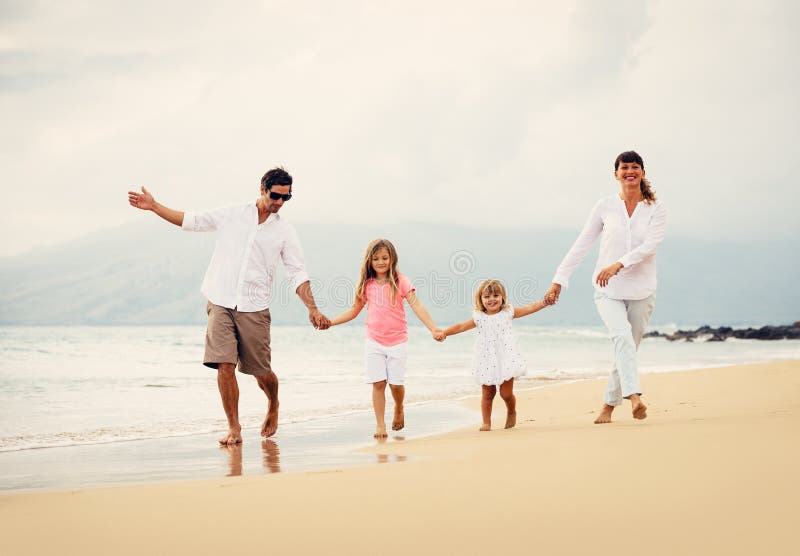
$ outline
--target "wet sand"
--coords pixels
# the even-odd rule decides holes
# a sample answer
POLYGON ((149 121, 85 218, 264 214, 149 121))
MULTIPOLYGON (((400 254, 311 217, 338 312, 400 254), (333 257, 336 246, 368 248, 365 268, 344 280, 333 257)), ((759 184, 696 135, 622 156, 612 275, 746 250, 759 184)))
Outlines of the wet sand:
MULTIPOLYGON (((364 453, 357 449, 373 444, 374 418, 372 411, 357 411, 351 413, 282 424, 275 436, 265 442, 260 436, 260 427, 242 429, 243 444, 235 447, 218 447, 218 439, 225 435, 224 431, 182 436, 0 452, 0 494, 9 492, 71 490, 112 486, 218 478, 229 476, 254 476, 282 472, 299 472, 373 464, 394 460, 381 453, 364 453)), ((413 403, 407 406, 408 425, 404 430, 391 433, 386 445, 456 430, 471 422, 474 413, 460 400, 413 403)), ((391 415, 393 407, 390 403, 386 414, 391 415)))
MULTIPOLYGON (((645 421, 633 421, 628 410, 618 410, 611 425, 593 425, 604 386, 600 381, 587 381, 518 394, 518 427, 478 433, 479 413, 475 399, 475 427, 455 433, 399 443, 387 443, 365 451, 393 464, 361 467, 333 467, 328 470, 55 492, 0 495, 0 521, 4 554, 196 554, 217 553, 334 554, 489 553, 592 554, 606 552, 657 554, 742 554, 796 551, 795 525, 800 514, 800 441, 800 361, 642 376, 650 416, 645 421)), ((504 424, 503 403, 496 399, 495 427, 504 424)))

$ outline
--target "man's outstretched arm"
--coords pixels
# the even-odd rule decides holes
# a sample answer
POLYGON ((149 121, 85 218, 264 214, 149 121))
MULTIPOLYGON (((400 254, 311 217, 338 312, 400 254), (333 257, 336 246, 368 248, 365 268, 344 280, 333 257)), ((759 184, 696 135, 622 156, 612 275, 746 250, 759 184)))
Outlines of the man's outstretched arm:
POLYGON ((177 226, 181 227, 184 219, 184 212, 168 208, 156 202, 148 190, 142 185, 141 192, 129 191, 128 193, 130 205, 141 210, 150 210, 165 220, 177 226))

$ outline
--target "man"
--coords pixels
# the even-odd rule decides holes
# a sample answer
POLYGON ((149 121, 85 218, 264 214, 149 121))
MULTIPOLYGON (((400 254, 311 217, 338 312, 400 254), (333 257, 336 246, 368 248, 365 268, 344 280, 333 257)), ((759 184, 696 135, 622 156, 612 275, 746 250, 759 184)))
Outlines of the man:
POLYGON ((203 212, 184 212, 171 209, 159 204, 144 186, 140 192, 129 191, 129 204, 142 210, 150 210, 165 220, 188 231, 219 231, 215 249, 204 278, 201 290, 207 299, 208 323, 204 361, 204 365, 218 370, 218 385, 229 426, 228 434, 218 441, 223 445, 234 445, 242 442, 238 411, 239 391, 235 371, 238 362, 240 372, 253 375, 268 398, 267 413, 261 428, 261 436, 266 438, 275 434, 278 424, 278 379, 271 368, 269 303, 275 269, 280 258, 296 292, 308 309, 310 321, 315 328, 327 329, 331 323, 316 307, 304 265, 303 253, 294 228, 277 213, 292 198, 292 177, 282 168, 274 168, 266 173, 261 180, 260 197, 253 203, 234 205, 203 212))

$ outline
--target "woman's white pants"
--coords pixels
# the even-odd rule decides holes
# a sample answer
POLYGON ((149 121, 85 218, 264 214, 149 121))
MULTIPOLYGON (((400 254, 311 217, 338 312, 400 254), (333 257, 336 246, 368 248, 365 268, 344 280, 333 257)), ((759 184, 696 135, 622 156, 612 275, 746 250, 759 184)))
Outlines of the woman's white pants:
POLYGON ((616 406, 622 403, 623 398, 627 399, 633 394, 641 394, 636 357, 637 350, 655 305, 655 294, 641 300, 625 300, 611 299, 600 291, 596 291, 594 297, 598 312, 609 332, 614 347, 614 365, 609 378, 604 400, 607 405, 616 406))

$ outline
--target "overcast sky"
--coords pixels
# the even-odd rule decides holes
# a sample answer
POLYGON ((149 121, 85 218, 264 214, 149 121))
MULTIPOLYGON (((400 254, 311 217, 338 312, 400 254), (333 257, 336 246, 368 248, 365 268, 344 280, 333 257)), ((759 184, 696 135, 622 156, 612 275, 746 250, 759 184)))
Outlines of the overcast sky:
POLYGON ((285 1, 197 2, 32 1, 0 1, 0 174, 3 192, 0 255, 12 255, 147 216, 127 206, 126 190, 145 183, 160 202, 177 209, 196 209, 255 199, 261 174, 282 163, 295 177, 295 197, 283 212, 294 221, 373 223, 384 221, 427 221, 473 226, 579 229, 595 199, 618 190, 611 174, 614 157, 622 150, 638 149, 659 197, 668 205, 670 234, 710 238, 790 238, 799 236, 800 97, 800 3, 793 1, 667 1, 417 2, 285 1))

